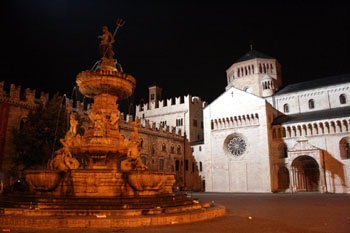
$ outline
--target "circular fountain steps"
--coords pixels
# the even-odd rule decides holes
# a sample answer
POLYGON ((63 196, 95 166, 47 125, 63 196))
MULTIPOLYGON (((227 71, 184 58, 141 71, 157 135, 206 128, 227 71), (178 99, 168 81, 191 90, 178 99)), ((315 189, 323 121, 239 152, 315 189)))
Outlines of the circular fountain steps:
POLYGON ((133 227, 150 226, 181 223, 185 223, 210 219, 225 215, 225 207, 218 205, 212 206, 208 203, 198 203, 198 201, 190 199, 185 195, 176 195, 174 196, 164 196, 152 197, 114 199, 110 198, 63 198, 19 196, 7 196, 0 198, 0 226, 8 227, 41 228, 49 228, 53 227, 68 228, 80 227, 99 228, 116 228, 133 227))
POLYGON ((147 197, 129 198, 125 197, 121 198, 93 198, 71 197, 43 197, 24 195, 11 195, 9 196, 5 196, 0 199, 0 207, 10 209, 12 211, 24 209, 29 210, 35 209, 55 211, 74 210, 80 211, 89 210, 120 210, 133 209, 141 210, 157 208, 185 207, 194 205, 194 201, 186 195, 160 195, 152 197, 147 197))

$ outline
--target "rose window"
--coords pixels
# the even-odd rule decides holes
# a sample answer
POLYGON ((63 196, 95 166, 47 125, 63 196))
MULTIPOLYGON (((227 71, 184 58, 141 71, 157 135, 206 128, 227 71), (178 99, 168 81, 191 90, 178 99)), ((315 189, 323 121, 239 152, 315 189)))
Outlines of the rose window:
POLYGON ((232 154, 236 156, 238 156, 242 155, 245 151, 247 146, 245 141, 242 138, 238 137, 234 137, 233 140, 232 138, 228 144, 228 151, 232 154))

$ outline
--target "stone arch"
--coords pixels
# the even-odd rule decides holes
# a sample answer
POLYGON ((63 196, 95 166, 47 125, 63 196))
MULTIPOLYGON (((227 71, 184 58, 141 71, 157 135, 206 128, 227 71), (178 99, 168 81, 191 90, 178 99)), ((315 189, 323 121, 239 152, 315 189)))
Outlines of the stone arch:
POLYGON ((299 192, 311 192, 320 191, 320 177, 321 173, 320 172, 320 168, 318 163, 313 157, 306 155, 301 155, 294 159, 291 165, 292 171, 292 177, 293 181, 294 191, 299 192))

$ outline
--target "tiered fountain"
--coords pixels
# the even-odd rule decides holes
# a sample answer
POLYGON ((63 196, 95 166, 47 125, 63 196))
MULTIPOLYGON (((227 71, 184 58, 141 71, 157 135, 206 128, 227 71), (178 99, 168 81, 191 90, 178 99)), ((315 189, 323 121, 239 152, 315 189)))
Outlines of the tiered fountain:
MULTIPOLYGON (((79 219, 81 227, 113 227, 154 225, 187 222, 206 219, 224 214, 224 208, 213 208, 207 203, 201 204, 185 195, 173 193, 172 187, 175 182, 175 172, 149 171, 141 161, 138 147, 141 141, 138 132, 140 124, 139 120, 133 122, 133 132, 128 140, 119 133, 119 114, 117 100, 126 98, 130 96, 136 84, 135 78, 118 70, 116 66, 116 61, 113 57, 112 43, 114 42, 114 37, 105 26, 100 46, 102 58, 100 64, 97 69, 84 71, 77 75, 76 81, 82 94, 95 100, 89 113, 90 125, 83 135, 76 134, 78 122, 72 113, 70 120, 70 127, 64 138, 60 140, 62 148, 55 152, 56 156, 48 162, 48 170, 32 170, 26 171, 26 180, 30 188, 30 193, 23 195, 8 195, 1 203, 3 214, 0 219, 0 224, 9 225, 15 221, 17 226, 23 225, 27 227, 29 217, 31 227, 49 227, 58 222, 61 227, 71 227, 77 226, 69 216, 86 216, 79 219), (91 225, 91 217, 103 218, 108 221, 100 225, 91 225), (52 217, 43 221, 44 216, 52 217), (81 165, 79 161, 88 161, 81 165), (9 218, 12 214, 16 218, 9 218), (191 221, 191 216, 196 216, 191 221), (156 216, 157 221, 152 220, 156 216)), ((117 21, 117 29, 123 25, 121 21, 117 21)))

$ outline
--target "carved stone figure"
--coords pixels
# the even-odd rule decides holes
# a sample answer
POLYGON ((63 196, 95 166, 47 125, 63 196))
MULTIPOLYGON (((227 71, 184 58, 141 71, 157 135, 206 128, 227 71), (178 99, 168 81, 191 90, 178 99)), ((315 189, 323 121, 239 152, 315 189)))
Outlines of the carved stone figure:
POLYGON ((141 140, 140 135, 139 137, 138 129, 140 126, 140 119, 138 118, 132 123, 133 131, 133 132, 130 137, 130 141, 138 146, 140 144, 141 140))
POLYGON ((74 136, 77 134, 77 130, 78 122, 75 118, 74 114, 71 114, 70 117, 70 127, 69 131, 73 137, 74 136))
POLYGON ((49 161, 48 166, 50 169, 55 170, 60 170, 62 171, 72 169, 77 169, 79 166, 79 161, 75 158, 72 155, 69 150, 69 146, 68 145, 65 141, 64 139, 60 139, 60 141, 63 146, 62 148, 61 148, 55 152, 56 154, 55 158, 49 161))
POLYGON ((110 116, 110 118, 109 122, 113 129, 118 130, 119 130, 119 124, 118 124, 120 116, 119 115, 118 111, 113 111, 110 116))

